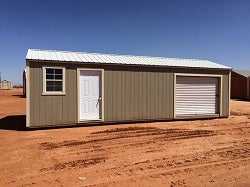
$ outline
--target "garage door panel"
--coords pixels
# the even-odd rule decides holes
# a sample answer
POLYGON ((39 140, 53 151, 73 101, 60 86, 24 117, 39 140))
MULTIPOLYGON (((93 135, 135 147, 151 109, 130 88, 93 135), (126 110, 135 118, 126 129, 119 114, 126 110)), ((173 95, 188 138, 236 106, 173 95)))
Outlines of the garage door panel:
POLYGON ((195 114, 197 114, 197 111, 202 112, 203 114, 203 112, 207 114, 208 114, 210 113, 206 113, 210 111, 212 114, 213 110, 214 109, 211 109, 201 110, 202 109, 198 110, 200 109, 196 110, 198 109, 194 110, 185 111, 185 109, 182 110, 177 110, 178 112, 182 112, 184 116, 185 115, 190 114, 190 113, 195 114))
POLYGON ((215 107, 216 102, 211 104, 210 103, 206 103, 198 102, 200 103, 196 102, 192 102, 194 103, 187 103, 181 104, 176 103, 176 105, 178 104, 179 107, 176 107, 176 109, 183 108, 190 107, 188 106, 192 107, 192 108, 188 108, 189 110, 193 108, 195 108, 201 107, 199 108, 204 109, 206 109, 210 107, 216 108, 215 107), (206 106, 206 107, 204 106, 205 104, 206 106))
POLYGON ((219 79, 215 77, 201 77, 181 76, 177 76, 176 79, 176 117, 189 116, 196 116, 216 114, 218 113, 218 100, 219 102, 218 91, 219 79))

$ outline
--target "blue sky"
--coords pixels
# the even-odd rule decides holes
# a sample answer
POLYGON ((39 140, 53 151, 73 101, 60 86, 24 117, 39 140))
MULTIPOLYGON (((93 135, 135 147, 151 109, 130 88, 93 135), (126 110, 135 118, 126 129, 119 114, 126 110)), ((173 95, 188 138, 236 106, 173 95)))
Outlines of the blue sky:
POLYGON ((208 59, 226 65, 242 69, 250 69, 250 1, 246 0, 158 0, 87 0, 21 0, 0 0, 0 70, 5 79, 9 79, 17 83, 21 83, 22 71, 24 67, 26 53, 28 48, 33 48, 67 50, 110 53, 143 55, 186 58, 195 58, 208 59))

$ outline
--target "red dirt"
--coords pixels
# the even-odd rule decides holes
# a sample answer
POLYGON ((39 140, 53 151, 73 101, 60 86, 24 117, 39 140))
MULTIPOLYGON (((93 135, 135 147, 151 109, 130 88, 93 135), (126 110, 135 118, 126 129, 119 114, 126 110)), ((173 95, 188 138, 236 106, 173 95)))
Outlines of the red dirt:
POLYGON ((25 108, 25 99, 17 96, 20 90, 0 92, 0 137, 0 186, 120 186, 237 186, 250 186, 250 102, 236 101, 231 101, 231 111, 233 115, 227 119, 200 120, 192 121, 164 122, 114 125, 56 129, 27 131, 17 131, 12 126, 11 116, 24 114, 25 108), (9 123, 1 124, 1 119, 10 119, 9 123))
POLYGON ((5 90, 0 90, 0 118, 10 115, 19 115, 17 114, 24 115, 25 113, 25 98, 23 98, 22 93, 22 88, 17 88, 19 89, 5 90))

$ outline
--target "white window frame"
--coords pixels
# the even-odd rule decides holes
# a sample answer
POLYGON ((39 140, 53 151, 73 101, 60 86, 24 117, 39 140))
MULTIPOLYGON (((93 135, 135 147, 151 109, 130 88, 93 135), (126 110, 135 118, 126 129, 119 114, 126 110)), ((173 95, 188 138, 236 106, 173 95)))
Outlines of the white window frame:
POLYGON ((65 67, 58 67, 54 66, 50 67, 49 66, 45 66, 41 69, 43 69, 43 90, 42 95, 65 95, 65 67), (63 85, 62 91, 47 91, 46 88, 46 69, 62 69, 62 82, 63 80, 62 87, 63 85))

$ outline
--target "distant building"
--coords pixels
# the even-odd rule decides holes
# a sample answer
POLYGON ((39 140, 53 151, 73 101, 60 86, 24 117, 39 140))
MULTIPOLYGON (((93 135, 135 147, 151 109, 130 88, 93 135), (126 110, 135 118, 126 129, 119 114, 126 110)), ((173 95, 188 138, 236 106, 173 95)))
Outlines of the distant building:
POLYGON ((13 85, 12 85, 11 81, 3 80, 1 81, 0 82, 0 89, 12 89, 13 85))
POLYGON ((231 98, 240 99, 250 99, 250 70, 233 70, 231 76, 231 98))

